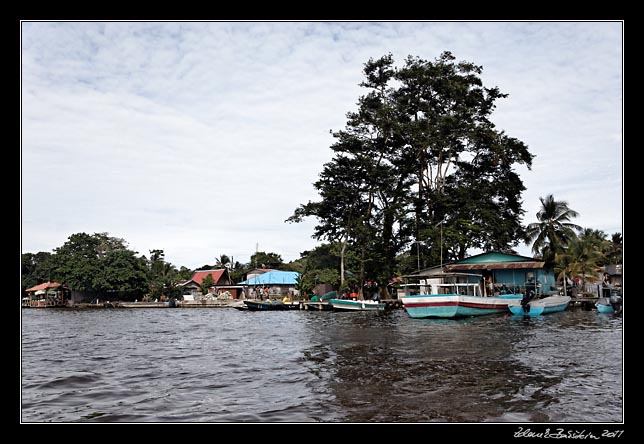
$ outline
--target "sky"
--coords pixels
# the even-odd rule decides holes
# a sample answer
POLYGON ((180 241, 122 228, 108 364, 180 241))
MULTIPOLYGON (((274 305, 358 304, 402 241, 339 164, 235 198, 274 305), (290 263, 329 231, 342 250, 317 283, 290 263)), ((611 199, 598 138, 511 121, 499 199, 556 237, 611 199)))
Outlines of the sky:
MULTIPOLYGON (((320 243, 312 238, 314 218, 299 224, 284 223, 299 205, 318 198, 312 184, 331 157, 332 134, 346 126, 346 113, 357 109, 364 62, 391 53, 399 67, 409 54, 432 61, 444 51, 483 67, 482 79, 486 87, 498 86, 508 97, 499 101, 491 120, 509 135, 524 141, 535 156, 532 169, 518 168, 527 190, 523 193, 524 223, 534 222, 540 199, 550 193, 581 214, 574 223, 611 233, 623 231, 623 22, 21 22, 21 252, 51 251, 65 243, 70 234, 106 232, 127 241, 131 249, 148 256, 151 249, 164 249, 167 262, 191 268, 213 263, 221 253, 245 263, 256 250, 278 253, 287 262, 320 243)), ((530 256, 530 247, 522 245, 516 251, 530 256)))

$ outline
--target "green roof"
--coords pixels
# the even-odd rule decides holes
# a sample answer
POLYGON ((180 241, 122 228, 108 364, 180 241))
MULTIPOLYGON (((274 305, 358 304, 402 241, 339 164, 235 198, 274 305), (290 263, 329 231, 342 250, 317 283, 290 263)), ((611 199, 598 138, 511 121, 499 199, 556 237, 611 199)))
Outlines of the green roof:
POLYGON ((489 253, 484 253, 467 258, 461 261, 455 262, 455 264, 467 264, 490 263, 517 262, 530 261, 535 261, 535 259, 533 258, 517 255, 497 252, 487 252, 489 253))

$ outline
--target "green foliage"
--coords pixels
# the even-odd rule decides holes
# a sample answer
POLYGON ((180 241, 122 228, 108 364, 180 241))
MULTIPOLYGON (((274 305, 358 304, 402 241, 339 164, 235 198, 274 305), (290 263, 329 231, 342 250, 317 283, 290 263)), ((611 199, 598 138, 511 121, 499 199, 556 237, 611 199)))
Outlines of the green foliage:
POLYGON ((526 233, 526 238, 527 242, 533 242, 532 250, 536 254, 540 254, 548 267, 554 264, 556 255, 564 252, 566 246, 572 239, 576 237, 574 230, 579 230, 582 228, 570 222, 571 219, 577 217, 578 213, 568 207, 568 203, 564 201, 556 201, 551 194, 544 198, 540 197, 541 207, 536 215, 538 222, 532 223, 527 226, 526 233))
POLYGON ((232 265, 231 260, 227 255, 223 254, 216 258, 215 267, 217 269, 226 268, 230 268, 232 265))
POLYGON ((173 265, 165 261, 165 255, 163 250, 158 249, 150 251, 150 258, 148 262, 148 289, 150 297, 156 299, 162 296, 180 298, 181 294, 181 289, 176 286, 182 280, 188 279, 192 276, 192 272, 183 266, 181 272, 176 269, 173 265))
POLYGON ((178 271, 177 273, 180 281, 185 281, 191 278, 194 272, 190 269, 184 266, 181 266, 178 271))
POLYGON ((50 280, 61 282, 73 290, 88 291, 108 291, 160 295, 171 296, 181 292, 175 285, 180 278, 175 267, 165 261, 163 250, 151 250, 149 260, 144 257, 138 257, 136 252, 129 249, 125 240, 111 236, 107 233, 76 233, 71 235, 63 245, 55 249, 53 254, 41 252, 34 254, 25 252, 22 256, 22 281, 25 288, 50 280))
POLYGON ((99 262, 100 272, 95 275, 92 281, 92 288, 102 290, 124 291, 131 292, 138 292, 142 294, 147 290, 147 279, 145 267, 143 260, 135 256, 135 252, 125 249, 108 251, 99 262))
POLYGON ((314 283, 308 265, 305 260, 305 262, 301 264, 303 265, 301 271, 299 271, 299 274, 296 279, 296 283, 295 287, 299 292, 301 298, 305 298, 312 293, 314 287, 314 283))
POLYGON ((113 282, 117 287, 112 287, 108 279, 102 272, 105 258, 109 252, 127 250, 124 240, 108 237, 107 233, 96 233, 92 235, 85 233, 77 233, 71 235, 61 247, 55 249, 54 263, 55 267, 54 272, 57 280, 67 285, 72 289, 84 291, 96 291, 119 290, 118 282, 113 282))
POLYGON ((279 254, 274 253, 270 252, 268 253, 259 251, 252 255, 250 259, 250 263, 252 267, 265 268, 276 269, 280 269, 284 264, 283 260, 279 254))
POLYGON ((230 269, 229 268, 230 277, 233 283, 237 283, 244 280, 244 276, 251 270, 250 264, 243 264, 236 260, 230 269))
POLYGON ((623 260, 622 258, 623 252, 623 239, 621 233, 613 233, 610 240, 605 246, 604 252, 605 258, 605 264, 621 264, 623 260))
POLYGON ((209 289, 210 288, 215 286, 215 282, 212 276, 212 274, 209 274, 204 277, 200 286, 201 291, 204 295, 208 293, 209 289))
POLYGON ((602 233, 595 230, 585 229, 580 236, 573 235, 569 241, 555 257, 557 265, 555 269, 558 273, 558 278, 563 279, 565 277, 573 279, 579 277, 584 285, 586 281, 593 282, 597 280, 597 273, 602 269, 598 267, 604 258, 604 256, 601 250, 603 239, 602 233))
POLYGON ((52 278, 54 265, 52 259, 52 254, 48 252, 40 252, 36 253, 23 253, 21 256, 21 280, 23 293, 25 289, 30 288, 41 283, 53 280, 52 278))
POLYGON ((326 268, 322 269, 314 270, 313 277, 315 284, 322 283, 326 283, 332 286, 337 289, 340 285, 340 275, 337 269, 333 268, 326 268))
MULTIPOLYGON (((442 254, 445 260, 463 258, 469 248, 506 249, 516 246, 523 235, 520 219, 523 212, 520 200, 524 185, 513 169, 520 164, 530 167, 533 157, 522 142, 497 130, 489 118, 497 100, 506 96, 496 88, 484 88, 480 77, 483 68, 467 62, 456 62, 450 52, 444 52, 435 62, 409 56, 402 68, 396 68, 391 54, 366 62, 364 69, 364 80, 360 85, 367 91, 358 99, 358 111, 348 113, 345 130, 334 132, 333 159, 323 166, 319 180, 313 184, 320 196, 319 200, 301 205, 287 221, 298 222, 309 216, 318 218, 313 236, 356 252, 359 259, 359 281, 376 280, 384 288, 396 271, 396 258, 414 239, 423 241, 424 248, 415 251, 421 258, 424 266, 437 263, 442 254)), ((339 267, 344 265, 344 248, 339 267)))

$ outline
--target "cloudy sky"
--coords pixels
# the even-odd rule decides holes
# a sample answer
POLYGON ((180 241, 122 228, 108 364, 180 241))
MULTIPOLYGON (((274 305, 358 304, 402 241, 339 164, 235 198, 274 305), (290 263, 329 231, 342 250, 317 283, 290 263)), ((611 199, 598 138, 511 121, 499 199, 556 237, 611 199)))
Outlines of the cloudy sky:
MULTIPOLYGON (((224 253, 244 263, 256 249, 279 253, 287 262, 318 243, 311 238, 314 221, 291 225, 283 222, 299 204, 317 198, 312 183, 331 156, 332 131, 344 128, 346 111, 355 110, 364 62, 391 52, 399 65, 408 54, 432 60, 448 49, 459 59, 482 65, 485 86, 497 86, 510 97, 500 101, 492 120, 510 135, 524 141, 536 157, 531 171, 523 170, 525 222, 533 222, 541 196, 551 193, 581 214, 576 223, 610 233, 622 231, 622 24, 618 22, 210 22, 110 22, 23 22, 21 27, 22 109, 21 207, 23 252, 51 251, 76 232, 104 232, 126 239, 132 249, 147 255, 149 249, 163 248, 170 263, 195 268, 224 253)), ((529 255, 527 246, 518 250, 529 255)))

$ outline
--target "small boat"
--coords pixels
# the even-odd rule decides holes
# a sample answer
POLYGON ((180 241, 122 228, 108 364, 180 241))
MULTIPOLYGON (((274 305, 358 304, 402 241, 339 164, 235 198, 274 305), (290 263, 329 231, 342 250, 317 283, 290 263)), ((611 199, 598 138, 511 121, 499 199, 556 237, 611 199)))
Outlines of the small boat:
POLYGON ((564 311, 568 307, 571 300, 570 296, 555 295, 543 297, 539 299, 535 299, 532 293, 528 293, 520 300, 512 300, 509 304, 509 309, 514 315, 533 316, 537 316, 550 313, 564 311))
POLYGON ((244 303, 249 311, 255 311, 278 310, 286 310, 299 309, 299 303, 295 302, 286 302, 286 303, 279 301, 255 301, 245 300, 244 303))
POLYGON ((442 282, 434 285, 436 293, 403 296, 402 300, 403 305, 410 317, 415 318, 453 318, 484 315, 507 312, 509 303, 514 300, 521 300, 523 295, 514 293, 495 296, 481 296, 481 288, 479 283, 480 275, 461 273, 444 273, 436 276, 442 282))
POLYGON ((245 304, 243 300, 236 300, 230 304, 230 307, 234 308, 241 311, 246 311, 248 310, 248 306, 246 305, 245 304))
POLYGON ((598 299, 595 305, 599 313, 620 313, 622 309, 622 296, 613 291, 612 291, 610 297, 602 297, 598 299))
POLYGON ((603 298, 599 298, 595 305, 599 313, 614 313, 614 309, 611 303, 609 298, 601 297, 603 298))
POLYGON ((330 299, 329 302, 334 310, 345 311, 384 311, 387 304, 376 301, 370 300, 335 299, 330 299))

